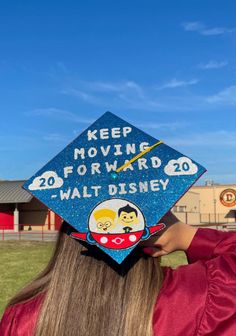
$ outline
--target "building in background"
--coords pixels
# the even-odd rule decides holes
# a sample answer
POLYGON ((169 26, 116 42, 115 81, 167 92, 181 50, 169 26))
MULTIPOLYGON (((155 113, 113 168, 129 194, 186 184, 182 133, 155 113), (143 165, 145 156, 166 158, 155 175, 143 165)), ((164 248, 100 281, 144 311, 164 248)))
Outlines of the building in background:
MULTIPOLYGON (((218 224, 222 226, 236 224, 236 184, 226 185, 215 184, 213 181, 209 181, 203 186, 193 186, 176 204, 172 209, 179 219, 188 224, 197 225, 209 226, 218 224)), ((9 232, 30 231, 44 230, 49 232, 54 231, 58 231, 63 220, 21 187, 25 181, 20 181, 0 181, 0 230, 5 230, 9 232)))
POLYGON ((181 198, 173 209, 178 218, 190 224, 197 224, 201 225, 214 224, 227 224, 231 224, 236 223, 236 184, 224 185, 220 184, 216 184, 212 181, 207 181, 204 186, 194 186, 181 198))
POLYGON ((231 223, 236 222, 236 184, 226 185, 216 184, 212 181, 208 181, 205 186, 196 186, 191 189, 195 192, 199 194, 199 198, 200 202, 199 206, 200 210, 200 223, 231 223))
POLYGON ((59 229, 62 221, 60 217, 50 210, 43 204, 22 188, 25 181, 20 180, 18 181, 0 181, 0 230, 3 229, 8 231, 17 232, 21 230, 43 230, 54 231, 59 229))
POLYGON ((182 221, 186 223, 193 224, 201 223, 200 222, 200 197, 199 193, 195 192, 191 189, 180 199, 172 209, 176 216, 182 221))

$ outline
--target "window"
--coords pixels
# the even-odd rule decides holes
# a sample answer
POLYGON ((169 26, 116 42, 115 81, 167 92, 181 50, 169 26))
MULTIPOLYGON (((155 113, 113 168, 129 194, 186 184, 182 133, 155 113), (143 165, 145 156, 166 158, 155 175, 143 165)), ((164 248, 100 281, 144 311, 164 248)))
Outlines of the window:
POLYGON ((179 212, 185 212, 186 210, 186 206, 179 206, 179 212))

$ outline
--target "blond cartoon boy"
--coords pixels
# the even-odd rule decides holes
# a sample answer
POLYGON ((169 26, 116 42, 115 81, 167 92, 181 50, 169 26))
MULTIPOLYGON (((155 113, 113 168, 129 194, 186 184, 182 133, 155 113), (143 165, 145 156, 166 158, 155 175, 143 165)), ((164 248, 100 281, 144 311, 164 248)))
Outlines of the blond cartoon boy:
POLYGON ((116 212, 110 209, 103 208, 105 209, 100 209, 95 211, 94 213, 94 217, 97 223, 97 228, 99 232, 102 232, 107 233, 112 229, 114 228, 115 224, 115 222, 116 212))

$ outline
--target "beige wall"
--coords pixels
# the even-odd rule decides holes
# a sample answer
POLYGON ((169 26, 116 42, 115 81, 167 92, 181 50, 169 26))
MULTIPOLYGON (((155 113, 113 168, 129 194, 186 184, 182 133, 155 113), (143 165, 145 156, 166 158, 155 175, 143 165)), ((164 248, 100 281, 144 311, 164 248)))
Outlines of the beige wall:
POLYGON ((173 210, 179 219, 190 224, 219 223, 232 223, 236 221, 235 216, 235 212, 231 209, 236 209, 236 205, 229 206, 223 205, 220 200, 220 196, 222 192, 228 189, 233 189, 236 193, 236 184, 232 184, 230 185, 220 185, 198 186, 193 186, 177 203, 173 210))
POLYGON ((176 216, 182 221, 186 223, 193 224, 198 224, 200 221, 200 216, 199 207, 200 201, 199 194, 195 192, 191 191, 188 191, 176 204, 173 210, 176 216))
POLYGON ((220 200, 220 196, 222 192, 228 189, 233 189, 236 193, 236 183, 231 185, 224 185, 202 186, 195 186, 190 189, 195 192, 199 193, 200 199, 200 210, 202 221, 221 222, 235 222, 234 213, 229 210, 236 209, 236 205, 229 206, 223 205, 220 200))

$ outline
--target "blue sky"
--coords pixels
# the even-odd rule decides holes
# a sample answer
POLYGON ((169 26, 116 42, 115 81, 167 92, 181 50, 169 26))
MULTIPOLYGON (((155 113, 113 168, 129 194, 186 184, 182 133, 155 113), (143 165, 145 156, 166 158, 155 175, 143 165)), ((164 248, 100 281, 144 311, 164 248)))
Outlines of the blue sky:
POLYGON ((0 141, 0 179, 27 179, 62 149, 93 121, 107 110, 117 114, 196 160, 208 169, 208 173, 203 176, 200 182, 210 179, 222 183, 236 183, 236 54, 236 1, 185 0, 181 1, 141 1, 137 0, 103 1, 63 1, 5 1, 1 3, 0 18, 0 107, 1 114, 0 141))

